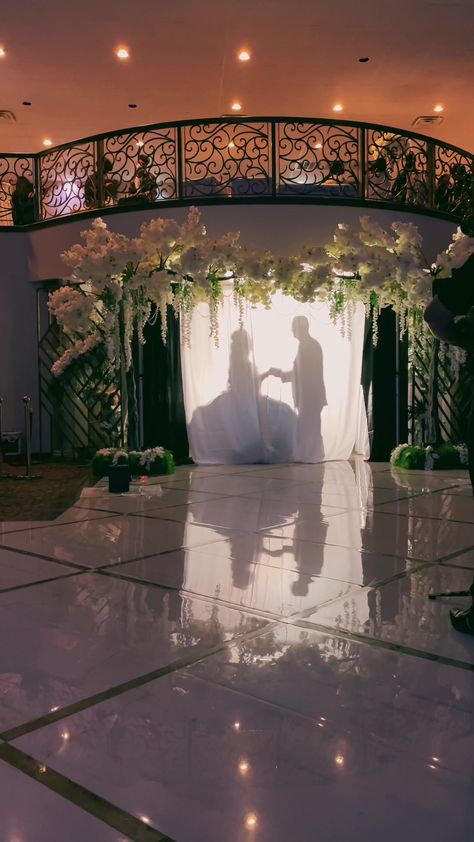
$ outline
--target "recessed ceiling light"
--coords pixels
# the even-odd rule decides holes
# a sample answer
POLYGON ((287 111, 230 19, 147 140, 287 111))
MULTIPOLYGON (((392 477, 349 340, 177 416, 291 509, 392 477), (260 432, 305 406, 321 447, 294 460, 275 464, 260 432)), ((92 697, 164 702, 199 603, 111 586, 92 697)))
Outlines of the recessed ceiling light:
POLYGON ((140 140, 136 142, 136 146, 139 148, 143 147, 144 143, 142 140, 140 140))
POLYGON ((121 47, 116 50, 116 55, 119 59, 124 60, 128 59, 130 55, 129 51, 126 47, 121 47))
POLYGON ((333 106, 333 111, 339 112, 343 110, 343 105, 339 103, 338 103, 333 106))
POLYGON ((2 47, 0 47, 0 58, 2 58, 6 57, 6 52, 4 48, 2 47))
POLYGON ((43 145, 48 147, 51 146, 52 146, 52 140, 49 138, 45 138, 43 141, 43 145))
POLYGON ((441 104, 437 104, 433 109, 434 112, 439 113, 443 112, 444 110, 444 106, 441 104))
POLYGON ((242 108, 242 106, 240 102, 236 101, 232 103, 231 108, 234 111, 240 111, 242 108))
POLYGON ((238 54, 238 59, 243 62, 249 61, 251 57, 251 56, 250 52, 246 49, 241 49, 238 54))
POLYGON ((228 148, 230 149, 234 149, 235 147, 235 143, 232 141, 230 141, 229 145, 228 143, 228 148))
POLYGON ((321 149, 322 147, 322 143, 320 142, 318 142, 314 144, 314 148, 317 149, 321 149))
POLYGON ((250 830, 255 829, 257 826, 258 821, 257 817, 255 813, 248 813, 245 819, 245 827, 250 830))

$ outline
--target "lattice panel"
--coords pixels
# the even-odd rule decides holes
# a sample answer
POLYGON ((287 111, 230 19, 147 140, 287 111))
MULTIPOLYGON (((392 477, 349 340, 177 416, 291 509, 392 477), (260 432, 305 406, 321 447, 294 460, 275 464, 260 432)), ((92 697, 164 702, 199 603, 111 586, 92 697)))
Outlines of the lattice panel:
POLYGON ((57 379, 51 373, 51 366, 71 343, 59 330, 57 324, 53 322, 44 335, 39 344, 40 403, 41 424, 50 424, 50 450, 63 454, 72 453, 82 450, 94 450, 104 447, 119 445, 121 438, 121 419, 120 396, 115 369, 110 364, 103 349, 99 347, 84 359, 75 360, 66 378, 57 379))
POLYGON ((466 437, 466 426, 470 387, 467 382, 470 366, 464 365, 459 370, 455 369, 440 343, 432 337, 419 338, 411 334, 410 339, 409 417, 409 437, 412 444, 426 444, 433 441, 437 429, 441 440, 455 443, 464 442, 466 437), (434 391, 431 385, 433 366, 436 372, 434 391))

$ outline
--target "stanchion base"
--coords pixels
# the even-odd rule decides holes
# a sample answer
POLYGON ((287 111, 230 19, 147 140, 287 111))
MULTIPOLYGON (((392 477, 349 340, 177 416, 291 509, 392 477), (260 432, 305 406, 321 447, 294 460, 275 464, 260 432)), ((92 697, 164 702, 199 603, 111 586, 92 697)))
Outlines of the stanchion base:
POLYGON ((14 477, 17 480, 32 480, 41 479, 43 475, 18 475, 14 477))

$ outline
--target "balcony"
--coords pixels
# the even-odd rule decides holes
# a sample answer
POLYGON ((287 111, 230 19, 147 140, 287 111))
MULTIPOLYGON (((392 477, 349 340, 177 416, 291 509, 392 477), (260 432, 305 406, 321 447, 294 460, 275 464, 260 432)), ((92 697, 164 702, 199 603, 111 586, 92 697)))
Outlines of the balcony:
POLYGON ((216 118, 207 120, 151 125, 87 138, 32 155, 0 154, 0 229, 47 226, 74 217, 177 205, 245 202, 336 204, 386 208, 435 215, 458 222, 467 215, 471 201, 474 169, 474 157, 467 152, 428 137, 381 125, 301 118, 216 118))

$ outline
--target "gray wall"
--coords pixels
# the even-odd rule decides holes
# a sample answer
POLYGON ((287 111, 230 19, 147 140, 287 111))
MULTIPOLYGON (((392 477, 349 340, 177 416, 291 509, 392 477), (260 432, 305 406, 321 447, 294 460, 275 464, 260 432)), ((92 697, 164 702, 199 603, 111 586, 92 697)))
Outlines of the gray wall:
MULTIPOLYGON (((23 430, 23 410, 21 398, 25 394, 31 395, 36 416, 38 404, 36 289, 40 281, 67 275, 59 254, 80 240, 80 232, 89 226, 90 220, 72 220, 66 223, 28 233, 0 232, 0 394, 4 399, 4 430, 23 430)), ((304 245, 326 243, 340 221, 357 225, 358 218, 368 212, 364 209, 340 206, 260 205, 220 206, 202 207, 202 220, 212 238, 227 231, 240 230, 242 242, 250 247, 267 248, 278 254, 291 254, 304 245)), ((425 254, 430 261, 449 244, 455 226, 445 221, 419 215, 373 209, 369 215, 385 227, 395 220, 413 222, 423 235, 425 254)), ((105 218, 110 229, 133 236, 137 235, 141 224, 159 215, 183 220, 188 212, 185 208, 166 209, 110 215, 105 218)))

